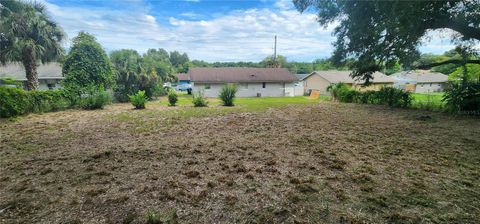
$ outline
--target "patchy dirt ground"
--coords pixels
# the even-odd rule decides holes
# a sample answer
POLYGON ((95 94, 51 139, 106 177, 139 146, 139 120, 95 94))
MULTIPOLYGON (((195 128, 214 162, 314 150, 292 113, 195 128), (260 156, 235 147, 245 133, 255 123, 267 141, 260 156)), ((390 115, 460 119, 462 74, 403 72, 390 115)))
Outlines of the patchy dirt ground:
POLYGON ((164 220, 182 223, 454 223, 474 223, 480 221, 480 120, 449 117, 442 114, 407 110, 394 110, 379 106, 343 104, 325 102, 312 106, 291 106, 260 113, 232 113, 202 117, 194 117, 162 127, 166 124, 155 110, 175 110, 165 107, 144 111, 130 111, 126 105, 113 105, 102 111, 68 111, 28 116, 15 121, 0 121, 0 223, 146 223, 146 213, 157 213, 164 220), (147 124, 152 132, 136 131, 139 127, 147 124))

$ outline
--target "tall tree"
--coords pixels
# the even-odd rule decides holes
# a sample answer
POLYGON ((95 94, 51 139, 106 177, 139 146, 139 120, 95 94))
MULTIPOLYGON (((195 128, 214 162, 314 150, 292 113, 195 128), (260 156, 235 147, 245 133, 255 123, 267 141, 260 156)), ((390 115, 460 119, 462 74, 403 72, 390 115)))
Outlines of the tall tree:
MULTIPOLYGON (((451 38, 458 44, 475 44, 480 38, 480 1, 406 1, 399 0, 389 1, 351 1, 329 0, 293 0, 297 9, 302 12, 308 9, 312 8, 318 12, 318 21, 325 26, 333 23, 338 24, 334 31, 337 39, 334 44, 335 50, 332 58, 335 63, 342 63, 349 58, 357 59, 353 65, 354 71, 351 76, 364 78, 367 82, 372 78, 373 72, 380 70, 385 66, 390 66, 398 61, 408 67, 419 57, 418 47, 422 39, 428 31, 447 28, 457 32, 451 38)), ((463 62, 452 60, 444 61, 435 65, 451 63, 480 63, 480 60, 469 60, 463 62)))
POLYGON ((113 65, 116 79, 115 96, 118 101, 122 102, 126 102, 129 100, 128 96, 136 93, 140 90, 144 90, 148 98, 151 98, 157 94, 159 94, 160 89, 159 82, 160 78, 158 77, 155 69, 147 71, 143 68, 143 59, 137 51, 128 49, 123 49, 121 50, 113 51, 110 55, 110 59, 113 65))
POLYGON ((64 37, 62 29, 47 15, 45 6, 37 2, 12 0, 0 0, 0 63, 5 64, 8 62, 21 62, 25 68, 27 81, 27 90, 33 90, 38 88, 37 62, 47 63, 56 59, 64 53, 61 43, 64 37))
POLYGON ((73 45, 64 62, 62 71, 65 77, 64 84, 67 89, 78 91, 80 93, 86 90, 97 89, 108 89, 114 86, 114 81, 111 63, 106 53, 101 46, 92 35, 81 31, 73 40, 73 45))
POLYGON ((175 81, 176 77, 173 73, 173 67, 170 61, 168 52, 163 49, 149 49, 143 56, 143 67, 146 73, 151 74, 149 73, 155 72, 163 82, 175 81))

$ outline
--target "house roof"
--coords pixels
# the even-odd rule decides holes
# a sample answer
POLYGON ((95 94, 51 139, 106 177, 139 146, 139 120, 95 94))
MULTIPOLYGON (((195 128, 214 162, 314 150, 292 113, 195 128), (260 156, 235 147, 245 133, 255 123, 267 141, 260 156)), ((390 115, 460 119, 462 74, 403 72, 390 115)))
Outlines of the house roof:
MULTIPOLYGON (((4 66, 0 66, 0 78, 11 78, 16 80, 23 81, 27 80, 25 70, 22 64, 16 63, 10 63, 4 66)), ((38 79, 62 79, 64 78, 62 74, 62 69, 59 63, 53 62, 52 63, 42 64, 37 67, 38 79)))
POLYGON ((179 81, 180 80, 190 80, 190 76, 186 73, 177 73, 176 75, 179 81))
POLYGON ((433 72, 426 70, 416 70, 412 71, 406 71, 398 72, 392 75, 397 81, 403 81, 421 83, 438 83, 447 82, 448 80, 448 76, 441 73, 433 72))
POLYGON ((190 75, 191 81, 196 82, 221 83, 249 82, 290 82, 297 81, 297 78, 292 74, 285 68, 251 68, 229 67, 225 67, 223 68, 190 68, 188 74, 190 75))
MULTIPOLYGON (((352 71, 345 71, 329 70, 327 71, 315 71, 313 72, 309 75, 303 78, 304 79, 305 79, 310 76, 316 74, 325 79, 329 82, 332 83, 361 83, 364 81, 356 79, 353 79, 350 75, 352 71)), ((375 72, 373 75, 373 79, 369 81, 372 83, 392 83, 395 81, 392 77, 382 74, 384 73, 379 72, 375 72)))
POLYGON ((295 74, 295 76, 296 76, 298 80, 303 80, 305 77, 311 75, 309 74, 295 74))

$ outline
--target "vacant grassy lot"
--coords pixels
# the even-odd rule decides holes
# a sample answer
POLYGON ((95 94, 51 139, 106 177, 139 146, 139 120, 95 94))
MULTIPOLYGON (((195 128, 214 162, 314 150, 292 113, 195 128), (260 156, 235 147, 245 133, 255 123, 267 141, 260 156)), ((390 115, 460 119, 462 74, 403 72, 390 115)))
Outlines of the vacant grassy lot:
POLYGON ((192 108, 188 100, 176 107, 167 107, 164 101, 148 104, 146 110, 136 111, 127 104, 114 104, 101 111, 78 111, 74 110, 23 117, 15 121, 0 120, 0 223, 146 223, 147 216, 184 223, 465 223, 477 223, 480 217, 480 121, 467 118, 449 117, 440 113, 390 109, 380 106, 320 102, 299 98, 239 99, 235 108, 218 107, 218 101, 212 100, 209 108, 192 108))

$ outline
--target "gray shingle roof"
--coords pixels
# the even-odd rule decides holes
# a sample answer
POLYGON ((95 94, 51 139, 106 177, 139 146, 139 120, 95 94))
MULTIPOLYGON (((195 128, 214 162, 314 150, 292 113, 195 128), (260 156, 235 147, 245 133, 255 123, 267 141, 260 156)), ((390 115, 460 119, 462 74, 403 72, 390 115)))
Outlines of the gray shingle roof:
POLYGON ((303 80, 305 77, 311 75, 309 74, 295 74, 295 76, 296 76, 298 80, 303 80))
MULTIPOLYGON (((308 76, 312 75, 316 74, 325 79, 331 83, 363 83, 363 81, 361 80, 357 80, 353 79, 350 75, 352 71, 345 71, 330 70, 326 71, 315 71, 308 76)), ((392 83, 395 81, 392 77, 382 74, 384 73, 379 72, 375 72, 373 75, 373 80, 370 81, 373 83, 392 83)), ((304 79, 308 77, 307 75, 304 79)))
POLYGON ((297 81, 297 78, 292 74, 285 68, 251 68, 229 67, 223 68, 190 68, 188 74, 190 75, 191 81, 195 82, 206 83, 225 83, 248 82, 290 82, 297 81))
POLYGON ((433 72, 426 70, 415 70, 413 71, 404 71, 396 73, 392 75, 396 80, 402 81, 406 81, 420 83, 438 83, 447 82, 448 80, 448 76, 441 73, 433 72))
MULTIPOLYGON (((38 79, 63 79, 62 69, 59 63, 53 62, 52 63, 42 64, 37 67, 38 79)), ((10 78, 21 81, 26 80, 26 76, 24 66, 18 63, 10 63, 4 66, 0 66, 0 78, 10 78)))

